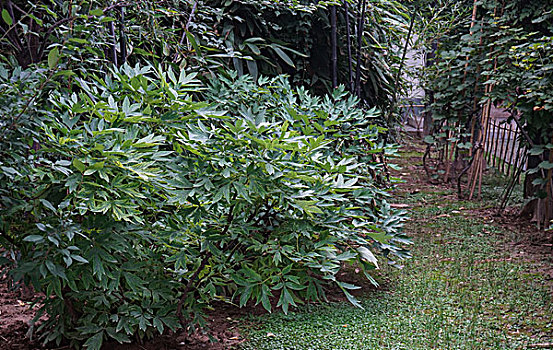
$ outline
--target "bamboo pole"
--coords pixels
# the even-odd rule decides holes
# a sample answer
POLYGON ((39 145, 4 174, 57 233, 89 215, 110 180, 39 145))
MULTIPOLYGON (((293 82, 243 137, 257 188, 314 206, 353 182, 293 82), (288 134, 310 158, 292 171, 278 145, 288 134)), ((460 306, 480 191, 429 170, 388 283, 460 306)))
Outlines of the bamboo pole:
POLYGON ((366 0, 359 0, 359 7, 358 11, 359 13, 357 37, 357 51, 356 64, 355 87, 355 93, 361 101, 361 83, 360 79, 361 75, 361 62, 362 40, 363 36, 366 4, 366 0))
MULTIPOLYGON (((449 149, 449 155, 447 152, 447 147, 446 150, 446 171, 444 175, 444 182, 447 182, 449 178, 451 165, 451 162, 453 158, 453 154, 457 146, 458 142, 456 139, 451 147, 450 151, 449 149)), ((446 140, 446 148, 448 144, 446 140)), ((450 131, 448 131, 449 135, 450 131)), ((455 128, 457 127, 456 125, 455 128)))
MULTIPOLYGON (((470 190, 469 200, 472 200, 477 183, 479 184, 478 189, 478 193, 479 199, 481 196, 481 188, 484 164, 484 154, 483 147, 477 147, 474 155, 475 161, 473 166, 475 167, 469 178, 470 190)), ((476 140, 480 145, 485 144, 486 140, 486 136, 487 130, 486 131, 487 121, 490 116, 490 106, 488 101, 483 108, 481 123, 481 131, 478 136, 476 140)), ((489 93, 491 89, 488 84, 485 88, 485 94, 489 93)), ((474 135, 475 129, 471 130, 471 137, 474 135)), ((475 128, 475 123, 473 123, 473 127, 475 128)))
POLYGON ((487 158, 487 162, 490 163, 491 163, 492 160, 491 155, 491 147, 490 138, 491 132, 490 134, 491 122, 491 118, 489 117, 487 121, 486 128, 487 132, 486 133, 486 143, 485 143, 487 158))
POLYGON ((112 62, 115 66, 119 66, 118 64, 118 60, 116 48, 117 42, 115 30, 115 26, 113 21, 110 21, 108 25, 109 27, 111 39, 112 41, 110 47, 111 56, 112 62))
POLYGON ((494 144, 495 142, 494 161, 494 167, 499 167, 500 161, 498 154, 499 150, 500 136, 500 126, 498 121, 496 121, 495 126, 495 137, 494 144))
MULTIPOLYGON (((481 147, 476 149, 475 159, 476 157, 476 167, 475 172, 471 173, 473 176, 474 185, 472 187, 470 198, 471 200, 473 195, 475 184, 478 180, 478 195, 480 199, 481 195, 481 188, 484 164, 483 155, 483 151, 481 147)), ((485 119, 489 118, 490 111, 491 107, 491 102, 492 101, 488 100, 482 109, 482 116, 480 122, 480 131, 478 135, 474 140, 474 142, 478 141, 480 145, 485 138, 485 136, 482 131, 482 126, 485 126, 485 119)), ((479 78, 477 77, 474 88, 473 110, 475 111, 477 107, 478 102, 477 95, 479 78)), ((471 138, 474 138, 476 122, 476 119, 474 119, 472 125, 471 138)), ((491 91, 491 85, 489 84, 485 86, 484 94, 489 94, 491 91)), ((483 41, 481 36, 479 45, 481 46, 483 41)), ((477 69, 477 75, 480 71, 480 65, 477 69)))
MULTIPOLYGON (((480 147, 475 150, 480 153, 475 154, 476 161, 475 164, 475 171, 470 174, 474 176, 468 180, 470 184, 472 180, 470 199, 472 198, 477 181, 478 183, 478 195, 480 199, 481 197, 482 180, 485 160, 483 147, 480 147)), ((480 133, 478 139, 480 143, 486 143, 488 134, 487 129, 491 115, 491 99, 489 95, 493 90, 494 84, 487 84, 485 88, 485 95, 488 95, 488 99, 482 109, 481 129, 482 127, 484 131, 480 133)), ((473 108, 476 109, 477 102, 476 98, 477 84, 475 84, 475 94, 473 108)), ((497 58, 495 56, 493 72, 497 71, 497 58)), ((494 10, 494 19, 497 14, 497 5, 494 10)), ((493 54, 493 45, 490 49, 490 54, 493 54)), ((471 139, 474 134, 474 130, 471 131, 471 139)), ((504 10, 504 2, 502 5, 501 12, 504 10)), ((480 45, 482 45, 482 35, 480 41, 480 45)), ((473 121, 473 126, 475 125, 475 121, 473 121)), ((478 71, 481 69, 478 66, 478 71)))
MULTIPOLYGON (((473 29, 475 25, 476 21, 477 11, 477 0, 475 0, 473 4, 473 9, 471 23, 469 32, 471 36, 473 33, 473 29)), ((466 59, 465 68, 464 72, 463 83, 467 80, 466 79, 468 72, 468 67, 470 58, 467 54, 466 59)), ((472 121, 471 130, 474 126, 474 121, 472 121)), ((471 134, 471 144, 473 140, 471 134)), ((471 148, 470 155, 472 155, 472 150, 471 148)), ((466 94, 466 92, 463 93, 466 94)), ((481 40, 480 43, 481 45, 481 40)))
MULTIPOLYGON (((520 150, 520 145, 521 145, 519 141, 517 141, 516 146, 516 155, 514 163, 514 169, 524 168, 522 164, 520 164, 519 166, 520 150)), ((518 129, 517 127, 515 130, 515 141, 518 139, 518 132, 516 132, 518 129)), ((515 145, 512 147, 515 148, 515 145)), ((515 170, 515 174, 517 173, 515 170)), ((521 158, 521 162, 522 163, 522 160, 521 158)))
POLYGON ((411 38, 413 31, 415 20, 415 12, 413 11, 411 15, 409 28, 402 55, 399 68, 395 78, 394 87, 394 93, 396 97, 399 90, 399 86, 398 86, 402 71, 405 64, 405 61, 411 38))
POLYGON ((330 11, 331 33, 331 73, 332 85, 333 89, 337 87, 338 83, 337 70, 337 22, 336 5, 330 7, 330 11))
MULTIPOLYGON (((478 153, 474 155, 475 161, 473 164, 474 169, 473 174, 473 178, 475 179, 471 182, 469 182, 470 190, 469 200, 472 200, 473 198, 476 187, 477 181, 476 182, 478 172, 480 171, 481 166, 481 162, 477 161, 477 159, 478 153)), ((478 152, 478 150, 478 149, 475 151, 478 152)))
POLYGON ((506 156, 505 153, 506 149, 504 148, 505 144, 506 135, 507 133, 507 129, 505 125, 503 128, 503 136, 501 140, 500 158, 501 162, 500 170, 503 174, 504 172, 505 164, 505 160, 506 156))
POLYGON ((496 126, 495 122, 492 117, 490 119, 491 123, 490 128, 490 162, 493 167, 495 167, 496 162, 496 158, 495 151, 496 153, 495 140, 495 134, 496 126))
POLYGON ((510 122, 509 124, 509 141, 508 150, 510 150, 509 160, 508 164, 507 173, 508 177, 510 174, 514 156, 514 151, 516 140, 514 132, 512 128, 512 124, 510 122))
POLYGON ((504 130, 500 123, 498 124, 499 130, 498 135, 498 163, 497 167, 498 171, 502 173, 503 159, 503 147, 505 136, 503 132, 504 130))
POLYGON ((345 18, 346 30, 346 40, 348 60, 348 78, 349 88, 352 93, 354 89, 353 71, 352 66, 352 61, 351 38, 351 31, 349 17, 349 12, 348 1, 346 0, 344 3, 345 18))
MULTIPOLYGON (((483 114, 483 118, 482 122, 483 128, 481 135, 481 144, 485 145, 487 142, 487 134, 488 130, 487 129, 489 124, 491 105, 492 104, 488 101, 487 105, 483 107, 485 111, 483 114)), ((478 181, 478 197, 481 198, 482 186, 482 180, 485 161, 485 155, 484 150, 485 149, 481 148, 480 155, 480 163, 481 163, 479 172, 478 181)), ((488 88, 488 93, 490 93, 492 89, 490 85, 488 88)))
POLYGON ((392 107, 387 117, 386 116, 386 121, 388 124, 392 116, 393 111, 397 104, 399 90, 399 82, 401 78, 402 71, 405 64, 407 53, 411 39, 411 34, 412 36, 414 26, 415 18, 415 13, 413 10, 410 20, 410 24, 409 29, 405 43, 402 56, 400 63, 394 82, 394 91, 393 96, 392 107))
POLYGON ((120 16, 120 23, 119 27, 120 35, 120 44, 121 60, 121 64, 122 64, 126 63, 127 55, 127 47, 126 49, 127 44, 125 32, 125 7, 121 7, 119 8, 120 16))
MULTIPOLYGON (((473 7, 473 9, 471 21, 469 33, 472 35, 474 26, 475 26, 477 13, 477 1, 479 0, 474 0, 473 7)), ((469 157, 471 157, 473 152, 474 147, 473 138, 473 133, 474 119, 471 124, 471 132, 470 141, 472 146, 469 150, 469 157)), ((467 53, 466 60, 464 70, 463 83, 465 83, 468 72, 468 67, 470 58, 467 53)), ((472 166, 470 170, 469 168, 468 176, 469 180, 472 176, 472 166)), ((463 96, 466 96, 466 90, 463 91, 463 96)), ((460 111, 458 115, 460 121, 460 111)))

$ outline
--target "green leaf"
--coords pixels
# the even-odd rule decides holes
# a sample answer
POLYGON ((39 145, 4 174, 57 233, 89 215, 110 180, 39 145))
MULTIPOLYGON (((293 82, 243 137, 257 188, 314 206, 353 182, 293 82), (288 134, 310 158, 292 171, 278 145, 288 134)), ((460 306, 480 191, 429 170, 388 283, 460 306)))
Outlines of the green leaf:
POLYGON ((39 235, 30 235, 26 237, 22 240, 24 241, 38 243, 38 242, 42 242, 44 241, 44 237, 39 235))
POLYGON ((345 289, 351 290, 355 290, 362 289, 360 288, 362 287, 358 286, 344 282, 337 282, 339 286, 345 289))
POLYGON ((246 276, 249 277, 250 281, 257 282, 262 280, 262 277, 255 271, 249 267, 247 266, 243 266, 243 271, 246 276))
POLYGON ((128 285, 133 291, 137 292, 141 290, 143 288, 144 282, 142 279, 134 274, 126 272, 122 272, 128 285))
POLYGON ((3 9, 2 12, 2 17, 5 23, 9 26, 11 26, 13 24, 13 20, 10 15, 7 9, 3 9))
POLYGON ((143 330, 141 331, 146 331, 147 327, 151 325, 151 324, 142 314, 139 318, 139 329, 143 330))
POLYGON ((323 212, 320 208, 315 205, 318 202, 313 200, 308 201, 304 200, 295 200, 296 204, 303 209, 306 213, 310 215, 315 214, 323 214, 323 212))
POLYGON ((362 259, 373 264, 377 269, 378 267, 378 261, 374 254, 367 248, 365 247, 358 247, 357 250, 359 253, 362 259))
POLYGON ((104 13, 102 9, 94 9, 90 11, 89 14, 93 16, 102 16, 104 13))
POLYGON ((62 267, 58 265, 53 263, 53 262, 48 260, 44 262, 47 268, 53 275, 64 279, 65 281, 67 278, 63 268, 62 267))
POLYGON ((242 307, 247 303, 249 299, 252 292, 252 288, 251 286, 247 286, 242 293, 240 297, 240 302, 239 306, 242 307))
POLYGON ((268 286, 264 284, 263 283, 261 290, 261 302, 263 307, 270 313, 272 312, 272 309, 269 297, 271 296, 270 290, 268 286))
POLYGON ((115 328, 111 327, 106 329, 108 336, 114 339, 120 343, 130 343, 131 341, 127 335, 123 333, 117 332, 116 332, 115 328))
POLYGON ((355 306, 361 309, 365 309, 363 307, 355 297, 348 292, 345 288, 341 287, 342 291, 350 303, 355 306))
POLYGON ((192 34, 188 31, 186 31, 186 36, 189 42, 191 43, 195 53, 200 57, 202 57, 202 53, 198 44, 193 34, 192 34))
POLYGON ((74 158, 72 162, 73 166, 82 173, 86 170, 86 166, 80 160, 76 158, 74 158))
POLYGON ((88 350, 100 350, 103 342, 103 335, 104 337, 103 331, 102 331, 89 338, 84 344, 84 347, 88 350))
POLYGON ((549 170, 553 169, 553 163, 551 163, 547 161, 545 161, 541 162, 538 166, 540 168, 544 169, 549 170))
POLYGON ((54 69, 58 64, 60 57, 60 53, 58 48, 57 47, 53 47, 48 54, 48 65, 50 69, 54 69))
POLYGON ((48 200, 44 199, 41 198, 40 201, 45 207, 55 213, 57 211, 56 209, 48 200))
POLYGON ((160 334, 163 334, 164 330, 164 326, 162 321, 157 317, 156 316, 153 320, 153 326, 157 329, 160 334))
POLYGON ((103 278, 104 273, 105 275, 105 270, 102 262, 98 255, 94 255, 92 259, 93 267, 93 274, 97 276, 99 279, 103 278))
POLYGON ((297 306, 294 300, 293 294, 285 287, 284 287, 281 292, 281 293, 277 306, 281 306, 284 313, 287 314, 290 305, 295 306, 297 306))
POLYGON ((89 43, 89 41, 85 39, 79 38, 70 38, 68 39, 70 42, 74 42, 80 44, 85 44, 89 43))
POLYGON ((543 154, 544 150, 543 148, 539 147, 534 147, 529 151, 530 155, 532 155, 534 156, 543 154))
POLYGON ((88 169, 82 174, 86 176, 91 175, 97 172, 97 169, 88 169))
POLYGON ((271 46, 273 49, 278 55, 282 60, 292 67, 295 68, 295 66, 292 60, 283 50, 276 46, 272 45, 271 46))
POLYGON ((100 23, 103 23, 116 21, 117 20, 113 17, 105 16, 107 17, 103 17, 100 19, 100 23))
POLYGON ((258 76, 258 69, 256 61, 247 60, 246 63, 247 63, 247 67, 249 72, 252 76, 254 80, 257 80, 258 76))
POLYGON ((61 299, 63 299, 63 297, 61 289, 61 283, 60 278, 54 278, 53 281, 54 291, 57 297, 58 297, 61 299))
POLYGON ((83 263, 88 263, 89 261, 81 256, 77 255, 71 255, 71 258, 76 261, 83 263))

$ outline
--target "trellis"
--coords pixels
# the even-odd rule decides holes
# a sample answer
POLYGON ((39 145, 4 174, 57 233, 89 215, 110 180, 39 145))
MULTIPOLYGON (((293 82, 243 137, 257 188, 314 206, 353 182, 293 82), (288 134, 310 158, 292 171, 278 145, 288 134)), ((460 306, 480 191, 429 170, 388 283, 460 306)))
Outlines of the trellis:
POLYGON ((490 118, 488 122, 486 140, 484 147, 485 158, 488 166, 493 166, 501 173, 507 176, 516 176, 516 181, 520 181, 520 173, 526 169, 526 151, 520 142, 521 134, 519 128, 506 120, 500 121, 496 119, 490 118))

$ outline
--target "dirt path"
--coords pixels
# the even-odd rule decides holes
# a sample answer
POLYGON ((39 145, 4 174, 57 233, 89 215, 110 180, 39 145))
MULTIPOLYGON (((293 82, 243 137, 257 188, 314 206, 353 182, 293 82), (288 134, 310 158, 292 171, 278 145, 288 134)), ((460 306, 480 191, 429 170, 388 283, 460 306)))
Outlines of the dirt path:
MULTIPOLYGON (((520 206, 508 207, 500 213, 496 208, 494 200, 489 198, 483 202, 474 201, 466 208, 461 208, 464 216, 477 218, 488 217, 490 222, 506 231, 506 235, 501 240, 502 248, 511 255, 511 259, 522 259, 533 262, 538 273, 543 274, 550 285, 553 294, 553 231, 546 232, 537 230, 536 226, 527 219, 519 216, 520 206)), ((403 147, 403 154, 399 162, 402 169, 393 173, 404 182, 398 184, 395 192, 403 195, 421 193, 441 192, 443 201, 457 201, 455 184, 430 184, 422 167, 421 158, 425 147, 419 142, 412 142, 403 147)), ((495 178, 492 182, 488 171, 488 183, 483 185, 496 194, 498 185, 495 178)))

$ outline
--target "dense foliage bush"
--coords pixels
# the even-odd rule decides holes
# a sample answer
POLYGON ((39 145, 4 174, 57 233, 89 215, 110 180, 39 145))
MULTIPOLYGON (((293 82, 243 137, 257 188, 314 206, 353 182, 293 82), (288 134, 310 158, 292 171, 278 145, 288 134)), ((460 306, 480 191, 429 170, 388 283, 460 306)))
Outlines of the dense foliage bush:
POLYGON ((176 73, 170 68, 124 65, 103 75, 73 76, 68 80, 64 71, 34 69, 8 71, 0 66, 0 104, 2 111, 0 142, 0 240, 8 250, 2 263, 9 264, 14 281, 27 283, 43 294, 40 314, 48 313, 49 319, 38 327, 46 342, 67 340, 96 350, 108 339, 126 343, 133 337, 149 337, 168 328, 203 325, 202 310, 216 301, 259 304, 271 311, 271 298, 278 298, 277 306, 285 311, 307 300, 325 300, 324 288, 331 284, 338 286, 353 304, 358 303, 348 290, 359 288, 340 280, 339 271, 353 263, 375 283, 369 272, 378 267, 378 253, 394 264, 409 254, 401 247, 409 241, 399 232, 405 214, 391 208, 386 201, 387 194, 380 185, 385 178, 381 154, 395 151, 378 140, 381 129, 372 125, 379 112, 356 109, 358 101, 340 89, 325 98, 314 97, 301 88, 292 88, 284 77, 256 80, 233 73, 206 86, 197 81, 194 74, 176 73))

